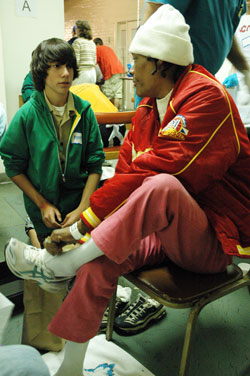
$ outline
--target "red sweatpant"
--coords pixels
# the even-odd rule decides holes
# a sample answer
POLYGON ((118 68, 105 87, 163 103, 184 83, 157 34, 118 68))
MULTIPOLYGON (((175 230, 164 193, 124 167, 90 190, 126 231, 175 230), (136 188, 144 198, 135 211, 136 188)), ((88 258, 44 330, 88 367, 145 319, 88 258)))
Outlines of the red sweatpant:
POLYGON ((95 336, 97 332, 108 301, 116 287, 118 277, 146 265, 153 265, 161 263, 167 257, 180 266, 188 270, 197 272, 212 273, 223 271, 227 265, 232 262, 232 257, 224 254, 204 212, 176 178, 166 174, 160 174, 156 176, 147 178, 141 186, 131 194, 124 206, 101 223, 92 233, 93 240, 105 255, 94 260, 80 267, 73 287, 49 326, 49 330, 57 336, 76 342, 85 342, 95 336))

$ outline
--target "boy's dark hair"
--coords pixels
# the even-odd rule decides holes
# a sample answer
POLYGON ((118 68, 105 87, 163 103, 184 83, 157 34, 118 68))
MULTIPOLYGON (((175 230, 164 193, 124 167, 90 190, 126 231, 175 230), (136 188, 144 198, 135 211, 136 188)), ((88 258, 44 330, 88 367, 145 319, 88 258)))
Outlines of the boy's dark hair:
POLYGON ((103 45, 103 42, 101 38, 98 37, 94 39, 94 42, 97 46, 97 44, 102 45, 103 45))
POLYGON ((56 62, 62 65, 65 64, 74 71, 73 78, 74 79, 78 77, 78 70, 77 63, 74 51, 71 45, 70 45, 65 41, 61 39, 57 38, 52 38, 47 40, 42 41, 32 53, 32 60, 30 65, 31 73, 34 84, 35 89, 39 91, 43 91, 45 87, 45 81, 50 67, 50 63, 56 62))
POLYGON ((84 39, 92 40, 92 31, 90 26, 88 22, 89 21, 82 20, 78 20, 76 23, 77 28, 79 31, 79 32, 78 36, 81 37, 86 38, 84 39))

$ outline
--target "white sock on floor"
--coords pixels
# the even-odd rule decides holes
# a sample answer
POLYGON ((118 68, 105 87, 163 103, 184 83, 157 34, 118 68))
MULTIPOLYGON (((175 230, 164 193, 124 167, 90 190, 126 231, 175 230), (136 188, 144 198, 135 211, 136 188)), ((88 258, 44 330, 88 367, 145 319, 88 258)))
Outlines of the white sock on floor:
POLYGON ((75 248, 70 251, 64 252, 58 256, 53 256, 44 249, 42 251, 44 255, 44 265, 54 273, 56 277, 63 277, 72 276, 76 275, 77 271, 82 265, 91 261, 98 257, 99 257, 105 254, 99 249, 91 237, 86 243, 80 245, 79 247, 75 248))
POLYGON ((67 341, 65 345, 65 349, 64 358, 61 365, 58 370, 54 376, 82 376, 83 374, 83 364, 89 341, 88 341, 84 343, 79 343, 68 341, 67 341))

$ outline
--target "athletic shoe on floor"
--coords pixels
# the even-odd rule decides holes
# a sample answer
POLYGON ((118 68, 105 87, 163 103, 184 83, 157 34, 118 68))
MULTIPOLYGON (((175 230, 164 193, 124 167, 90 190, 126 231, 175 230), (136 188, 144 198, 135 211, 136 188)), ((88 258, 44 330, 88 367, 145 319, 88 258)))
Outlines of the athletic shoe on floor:
POLYGON ((5 246, 5 259, 8 266, 12 273, 18 277, 24 279, 37 281, 39 286, 43 289, 47 291, 56 293, 61 290, 67 287, 69 282, 72 277, 55 277, 53 272, 47 268, 44 264, 41 250, 32 246, 26 244, 12 237, 5 246))
MULTIPOLYGON (((127 307, 129 303, 127 302, 122 301, 119 297, 116 297, 115 310, 115 316, 116 316, 120 315, 123 311, 127 307)), ((108 305, 104 313, 101 324, 99 328, 98 333, 101 333, 106 332, 108 317, 109 310, 109 306, 108 305)))
POLYGON ((34 225, 33 225, 32 221, 31 221, 29 216, 27 216, 25 223, 25 232, 28 237, 29 235, 29 231, 33 229, 34 229, 34 225))
POLYGON ((134 303, 133 303, 119 316, 115 318, 114 327, 117 333, 126 335, 130 335, 137 334, 143 331, 147 328, 152 325, 152 323, 161 319, 166 315, 166 311, 164 306, 156 301, 152 299, 146 298, 139 293, 138 296, 134 303))

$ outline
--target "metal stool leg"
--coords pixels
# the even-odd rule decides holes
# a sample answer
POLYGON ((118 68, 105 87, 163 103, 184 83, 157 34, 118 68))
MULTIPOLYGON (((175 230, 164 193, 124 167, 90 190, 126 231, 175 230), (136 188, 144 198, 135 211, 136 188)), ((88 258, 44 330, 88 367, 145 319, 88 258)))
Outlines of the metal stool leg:
POLYGON ((109 308, 107 324, 106 333, 106 340, 110 341, 112 339, 112 335, 114 323, 115 313, 116 293, 116 290, 115 290, 110 299, 109 304, 109 308))

